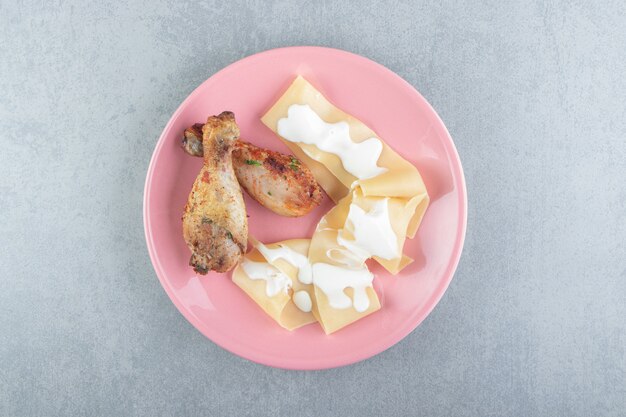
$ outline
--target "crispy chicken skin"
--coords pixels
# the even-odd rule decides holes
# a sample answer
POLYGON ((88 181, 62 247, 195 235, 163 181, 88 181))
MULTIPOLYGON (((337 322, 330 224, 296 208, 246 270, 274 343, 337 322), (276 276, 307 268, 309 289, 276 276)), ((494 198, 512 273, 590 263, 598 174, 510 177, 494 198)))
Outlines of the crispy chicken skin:
POLYGON ((193 156, 202 157, 203 155, 202 132, 203 124, 199 123, 195 123, 195 124, 188 128, 184 132, 184 136, 182 142, 182 146, 186 153, 193 156))
POLYGON ((225 272, 231 269, 241 260, 247 245, 248 229, 246 211, 241 190, 236 178, 232 163, 232 155, 233 147, 239 136, 239 130, 232 112, 224 112, 219 115, 209 117, 202 129, 202 145, 208 152, 204 153, 204 164, 194 183, 183 214, 183 236, 192 254, 189 264, 200 274, 205 274, 210 270, 225 272))
POLYGON ((263 206, 280 215, 295 217, 305 215, 320 204, 322 199, 321 189, 309 169, 296 158, 292 156, 261 148, 241 140, 236 143, 233 153, 233 164, 238 181, 248 194, 263 206))
MULTIPOLYGON (((320 188, 310 170, 295 157, 277 152, 261 148, 240 140, 235 142, 232 157, 236 177, 239 183, 251 197, 270 210, 280 215, 294 217, 305 215, 320 204, 323 196, 320 188)), ((201 138, 202 124, 197 123, 185 130, 182 145, 183 149, 189 154, 195 156, 200 156, 204 155, 201 138)))

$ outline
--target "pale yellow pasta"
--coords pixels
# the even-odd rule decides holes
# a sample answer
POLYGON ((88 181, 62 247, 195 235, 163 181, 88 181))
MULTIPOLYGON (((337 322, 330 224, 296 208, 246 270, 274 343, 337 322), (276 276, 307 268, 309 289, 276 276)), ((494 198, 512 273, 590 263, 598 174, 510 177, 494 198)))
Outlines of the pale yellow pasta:
MULTIPOLYGON (((313 314, 316 316, 326 334, 331 334, 350 324, 375 312, 381 308, 381 306, 377 295, 373 288, 366 288, 368 297, 370 301, 369 308, 363 312, 357 312, 354 308, 340 309, 331 308, 325 293, 315 286, 315 294, 316 302, 314 306, 313 314)), ((353 294, 352 288, 346 288, 345 294, 352 298, 353 294)))
MULTIPOLYGON (((280 260, 271 264, 291 279, 293 288, 285 292, 280 292, 272 297, 268 296, 266 292, 266 282, 262 280, 253 280, 248 277, 242 268, 241 264, 237 266, 232 275, 233 282, 241 288, 251 298, 271 317, 280 325, 288 330, 293 330, 316 321, 312 313, 308 312, 304 312, 297 308, 292 299, 293 292, 302 289, 301 285, 297 278, 297 270, 288 264, 286 265, 280 260)), ((245 259, 256 262, 268 262, 256 248, 245 255, 245 259)), ((294 245, 293 249, 306 255, 308 248, 308 239, 299 239, 294 245)), ((313 293, 312 289, 308 290, 313 293)))
MULTIPOLYGON (((345 222, 352 196, 348 195, 338 202, 320 221, 312 237, 309 252, 309 260, 311 264, 322 263, 339 266, 346 266, 346 263, 350 263, 351 259, 342 260, 340 254, 344 253, 345 249, 337 243, 338 230, 342 227, 345 222)), ((380 309, 380 302, 376 293, 373 288, 366 288, 369 301, 369 308, 363 312, 357 312, 354 308, 338 309, 331 307, 325 294, 319 288, 315 287, 313 309, 313 313, 320 323, 326 334, 330 334, 380 309)), ((346 294, 352 298, 352 288, 346 288, 346 294)))
MULTIPOLYGON (((397 244, 401 254, 405 243, 405 236, 408 235, 408 228, 418 205, 424 203, 422 196, 416 196, 410 199, 400 198, 389 198, 388 203, 390 222, 395 235, 397 239, 397 244)), ((385 259, 375 256, 373 258, 392 274, 397 274, 400 270, 413 261, 410 257, 404 255, 400 255, 398 258, 390 259, 385 259)), ((373 205, 382 197, 365 197, 359 188, 353 191, 351 203, 357 205, 367 211, 372 209, 373 205)), ((344 234, 353 234, 353 226, 347 222, 344 226, 344 234)))
MULTIPOLYGON (((359 189, 355 189, 351 194, 345 197, 321 219, 312 238, 311 247, 309 251, 309 256, 314 263, 317 259, 330 258, 337 261, 346 256, 346 249, 337 242, 337 237, 339 230, 343 229, 344 236, 350 238, 353 232, 352 225, 346 221, 352 203, 367 211, 382 197, 365 197, 359 189)), ((417 204, 422 201, 419 196, 411 199, 389 198, 388 202, 390 222, 397 239, 397 243, 401 254, 405 240, 405 236, 413 213, 417 204)), ((393 259, 384 259, 374 256, 375 260, 391 273, 395 275, 402 269, 413 261, 409 256, 401 255, 393 259)))
MULTIPOLYGON (((267 262, 291 278, 292 282, 292 288, 291 295, 299 291, 306 291, 314 304, 314 290, 312 284, 303 284, 298 278, 298 268, 282 258, 267 262)), ((275 249, 281 247, 286 247, 304 256, 308 256, 311 239, 293 239, 272 243, 264 244, 252 237, 249 238, 252 244, 257 250, 259 245, 263 245, 269 249, 275 249)), ((299 315, 304 318, 306 316, 306 324, 311 323, 316 321, 315 317, 310 313, 305 313, 298 309, 299 315)), ((292 300, 291 304, 295 305, 292 300)))
MULTIPOLYGON (((413 238, 429 205, 429 198, 426 188, 417 168, 403 158, 381 140, 382 150, 375 164, 384 170, 378 175, 361 180, 345 169, 341 159, 337 155, 324 151, 310 143, 294 142, 281 138, 291 151, 310 168, 317 181, 337 204, 319 222, 310 243, 304 239, 291 241, 291 248, 303 254, 308 247, 308 258, 310 265, 327 264, 331 266, 317 265, 317 275, 322 271, 333 271, 332 266, 352 269, 364 268, 365 258, 376 252, 386 257, 398 255, 390 260, 377 256, 372 257, 391 273, 396 274, 413 260, 402 253, 406 236, 413 238), (363 229, 368 230, 380 230, 385 249, 371 248, 364 251, 365 243, 350 244, 356 234, 360 236, 358 242, 374 242, 376 235, 359 235, 360 228, 355 231, 352 221, 365 225, 377 223, 380 229, 363 229), (344 246, 338 242, 339 235, 344 246), (380 213, 387 213, 389 222, 385 216, 380 213), (361 254, 353 253, 348 247, 361 254), (392 242, 395 234, 396 245, 392 242)), ((369 283, 368 272, 364 271, 366 281, 360 281, 359 304, 356 308, 353 288, 349 286, 344 289, 344 293, 350 300, 315 276, 313 282, 318 285, 304 285, 297 280, 298 269, 281 258, 272 261, 273 266, 293 279, 295 291, 306 290, 312 299, 312 314, 328 335, 382 308, 377 293, 369 283), (319 286, 328 290, 335 307, 331 307, 328 296, 319 286), (344 298, 348 304, 337 304, 337 294, 344 298), (335 308, 348 306, 351 299, 353 306, 345 308, 335 308), (368 304, 364 304, 366 294, 368 304)), ((349 140, 344 132, 343 143, 359 143, 379 136, 362 122, 336 107, 302 77, 298 76, 283 95, 262 118, 262 122, 278 135, 278 121, 287 117, 291 105, 307 105, 326 123, 346 122, 349 129, 349 140)), ((283 311, 287 311, 285 306, 295 304, 283 297, 279 303, 284 303, 283 311)), ((285 242, 265 246, 272 249, 285 242)), ((334 275, 327 275, 331 282, 336 283, 334 275)))
MULTIPOLYGON (((428 196, 426 188, 417 168, 400 156, 382 140, 383 148, 378 161, 378 166, 386 168, 387 172, 372 178, 358 181, 364 196, 377 196, 407 198, 421 197, 409 229, 411 238, 415 233, 428 204, 428 196)), ((294 104, 308 104, 326 123, 346 122, 349 126, 350 137, 352 141, 358 143, 373 137, 380 137, 362 122, 334 106, 314 87, 302 77, 298 76, 282 96, 262 118, 262 122, 277 134, 277 127, 279 119, 287 117, 288 108, 294 104)), ((286 145, 311 169, 317 180, 331 198, 336 202, 347 195, 356 178, 345 170, 339 157, 321 150, 314 145, 302 143, 294 143, 281 138, 286 145)))

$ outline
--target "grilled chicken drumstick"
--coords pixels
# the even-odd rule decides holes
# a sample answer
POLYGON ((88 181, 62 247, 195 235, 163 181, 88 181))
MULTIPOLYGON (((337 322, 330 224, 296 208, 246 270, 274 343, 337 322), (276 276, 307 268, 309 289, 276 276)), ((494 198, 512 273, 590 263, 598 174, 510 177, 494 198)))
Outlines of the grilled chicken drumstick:
POLYGON ((192 254, 190 264, 197 273, 205 274, 210 270, 225 272, 233 268, 241 259, 246 250, 248 231, 246 211, 240 187, 235 176, 232 161, 233 147, 239 136, 239 130, 232 112, 224 112, 219 115, 209 117, 202 129, 202 145, 205 150, 203 166, 194 183, 183 214, 183 236, 192 254))
MULTIPOLYGON (((233 166, 237 180, 250 196, 267 208, 280 215, 293 217, 305 215, 320 204, 322 199, 321 189, 309 169, 296 158, 292 156, 261 148, 246 142, 239 140, 233 144, 233 166)), ((202 124, 197 123, 185 130, 182 145, 184 150, 189 154, 195 156, 203 156, 202 124)))

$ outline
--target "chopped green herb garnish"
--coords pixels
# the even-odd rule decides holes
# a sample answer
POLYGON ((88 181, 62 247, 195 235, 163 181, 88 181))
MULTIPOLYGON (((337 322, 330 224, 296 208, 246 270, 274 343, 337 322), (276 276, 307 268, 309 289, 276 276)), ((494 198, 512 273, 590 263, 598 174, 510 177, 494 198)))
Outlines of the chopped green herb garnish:
POLYGON ((295 171, 298 171, 300 163, 301 162, 297 159, 292 157, 289 166, 290 168, 295 171))
POLYGON ((228 238, 232 240, 233 238, 233 236, 231 232, 229 231, 228 230, 226 234, 228 238))
POLYGON ((244 162, 248 165, 253 165, 260 166, 262 165, 260 161, 248 159, 244 162))
POLYGON ((271 196, 272 196, 272 195, 271 191, 268 191, 267 194, 271 196))
POLYGON ((213 222, 210 218, 204 217, 203 217, 201 221, 202 224, 211 224, 213 222))

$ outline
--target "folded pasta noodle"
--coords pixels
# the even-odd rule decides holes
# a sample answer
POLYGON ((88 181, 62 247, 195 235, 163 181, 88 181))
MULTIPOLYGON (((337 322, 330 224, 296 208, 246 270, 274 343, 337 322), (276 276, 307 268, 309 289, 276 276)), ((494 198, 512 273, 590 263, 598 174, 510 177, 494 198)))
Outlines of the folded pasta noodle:
POLYGON ((418 170, 379 139, 375 133, 360 121, 334 106, 300 75, 262 119, 311 170, 322 187, 337 204, 319 222, 308 246, 308 259, 286 253, 285 248, 255 243, 256 247, 272 265, 297 277, 310 299, 312 313, 328 335, 380 309, 380 301, 373 287, 373 277, 365 262, 372 257, 394 275, 412 261, 403 251, 405 239, 415 235, 429 202, 428 194, 418 170))
MULTIPOLYGON (((310 239, 294 239, 265 245, 252 237, 251 241, 255 249, 249 254, 256 259, 262 258, 270 267, 285 274, 290 278, 290 290, 283 294, 291 294, 291 302, 285 295, 276 297, 276 305, 267 302, 267 297, 259 291, 251 297, 261 306, 284 327, 291 329, 315 321, 319 321, 324 331, 329 334, 379 309, 380 303, 372 285, 373 277, 365 265, 350 264, 348 267, 343 263, 324 256, 315 258, 310 257, 310 239)), ((253 279, 248 274, 246 284, 253 279)), ((245 272, 246 266, 244 261, 242 268, 245 272)), ((242 277, 236 272, 238 280, 242 277)))
POLYGON ((405 240, 405 235, 413 212, 419 201, 419 196, 412 199, 374 197, 365 197, 358 188, 353 190, 351 194, 345 197, 322 218, 313 236, 309 253, 309 258, 317 258, 323 252, 330 258, 338 262, 357 266, 362 265, 368 258, 373 258, 392 274, 396 274, 414 260, 402 253, 405 240))
POLYGON ((237 266, 232 275, 233 282, 241 288, 249 296, 271 317, 280 325, 288 330, 293 330, 316 321, 310 310, 304 311, 294 303, 294 295, 303 291, 308 294, 313 292, 312 286, 304 284, 299 279, 299 268, 291 262, 299 256, 305 259, 309 248, 309 239, 294 239, 265 245, 251 238, 255 248, 245 256, 243 262, 237 266), (291 255, 287 259, 272 255, 281 249, 291 255))
POLYGON ((372 285, 373 276, 364 264, 361 268, 351 268, 347 269, 342 265, 335 265, 330 263, 321 262, 313 264, 316 283, 314 287, 315 300, 313 312, 326 334, 330 334, 381 309, 380 301, 372 285))
POLYGON ((349 209, 351 199, 350 195, 345 197, 322 218, 313 235, 309 252, 309 260, 313 266, 314 284, 314 296, 313 313, 327 334, 332 333, 380 309, 380 301, 372 285, 373 277, 367 268, 362 259, 358 259, 349 251, 338 243, 338 228, 344 221, 349 209), (329 283, 336 283, 336 288, 329 288, 329 283), (356 300, 360 291, 361 300, 356 300))
POLYGON ((405 237, 414 237, 428 205, 429 198, 423 181, 417 169, 378 138, 376 134, 359 120, 337 108, 303 78, 299 76, 262 119, 269 128, 275 131, 290 148, 307 163, 317 168, 312 171, 320 184, 336 202, 340 202, 331 218, 338 218, 333 227, 337 233, 338 245, 344 248, 335 250, 335 255, 353 253, 363 261, 372 257, 394 275, 412 260, 402 253, 405 237))
POLYGON ((406 232, 408 237, 413 237, 428 205, 429 199, 425 185, 416 167, 399 155, 385 143, 378 139, 378 135, 362 122, 333 105, 303 77, 298 76, 280 98, 262 118, 262 122, 281 137, 283 141, 311 170, 328 195, 336 202, 350 193, 351 188, 359 187, 364 197, 391 197, 416 201, 415 210, 412 214, 406 232))

